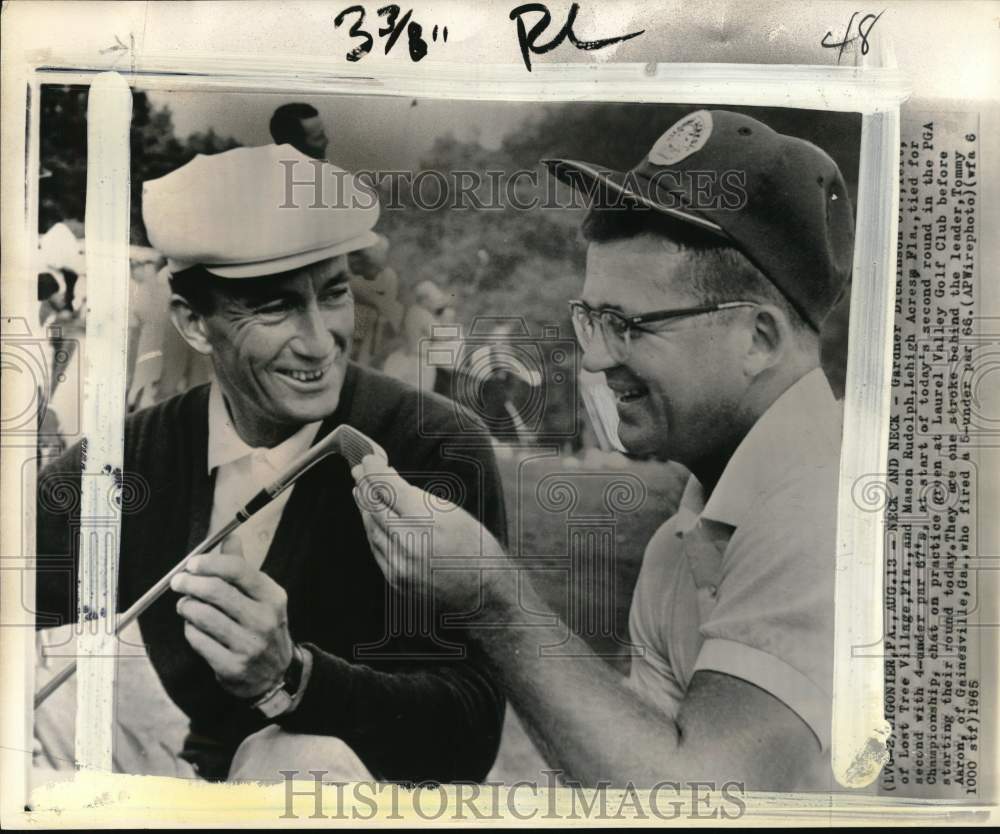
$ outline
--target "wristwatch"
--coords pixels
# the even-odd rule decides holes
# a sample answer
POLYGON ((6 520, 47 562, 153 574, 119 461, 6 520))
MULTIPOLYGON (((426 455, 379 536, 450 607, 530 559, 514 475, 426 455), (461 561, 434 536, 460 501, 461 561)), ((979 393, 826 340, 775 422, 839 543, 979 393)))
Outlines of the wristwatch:
POLYGON ((282 679, 252 703, 252 707, 256 709, 267 718, 272 718, 282 715, 291 708, 302 685, 303 672, 305 664, 304 651, 296 644, 293 653, 293 657, 282 679))

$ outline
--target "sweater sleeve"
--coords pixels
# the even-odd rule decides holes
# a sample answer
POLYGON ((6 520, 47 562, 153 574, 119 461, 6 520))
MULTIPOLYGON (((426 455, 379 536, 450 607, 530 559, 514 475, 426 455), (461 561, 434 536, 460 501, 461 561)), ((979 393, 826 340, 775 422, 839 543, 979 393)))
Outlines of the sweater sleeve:
POLYGON ((345 660, 307 643, 304 647, 313 653, 314 663, 310 682, 296 711, 278 720, 285 730, 337 736, 347 742, 378 781, 423 782, 482 781, 491 768, 497 754, 504 717, 504 698, 482 663, 469 656, 451 663, 414 664, 388 671, 345 660))
MULTIPOLYGON (((402 659, 393 663, 366 664, 348 661, 307 644, 315 660, 309 684, 296 710, 278 721, 286 730, 338 736, 348 743, 377 779, 415 783, 423 782, 482 781, 492 766, 499 746, 505 710, 504 698, 483 657, 464 632, 454 628, 443 628, 425 637, 392 638, 391 650, 402 659), (461 647, 462 657, 441 659, 441 645, 433 638, 461 647)), ((490 446, 447 451, 435 446, 426 471, 440 479, 442 472, 460 479, 462 486, 460 505, 479 518, 502 543, 506 544, 506 523, 500 479, 490 446)))

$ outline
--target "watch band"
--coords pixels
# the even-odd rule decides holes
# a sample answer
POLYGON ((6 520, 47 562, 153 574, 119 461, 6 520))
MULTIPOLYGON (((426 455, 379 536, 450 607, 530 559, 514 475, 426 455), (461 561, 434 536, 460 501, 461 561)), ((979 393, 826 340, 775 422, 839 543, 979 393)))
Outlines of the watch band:
POLYGON ((302 683, 304 663, 301 648, 296 644, 293 651, 293 657, 282 679, 271 688, 253 702, 252 706, 268 718, 274 718, 286 712, 292 707, 294 700, 299 693, 302 683))
POLYGON ((301 685, 304 663, 302 657, 302 650, 297 644, 293 648, 293 657, 285 673, 283 680, 284 687, 293 698, 298 691, 301 685))

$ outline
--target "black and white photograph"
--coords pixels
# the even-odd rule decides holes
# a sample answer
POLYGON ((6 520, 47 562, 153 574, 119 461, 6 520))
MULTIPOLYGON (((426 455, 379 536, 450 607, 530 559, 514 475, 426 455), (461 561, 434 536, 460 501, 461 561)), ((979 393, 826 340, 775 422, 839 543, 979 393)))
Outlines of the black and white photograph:
POLYGON ((812 0, 678 4, 429 0, 400 4, 13 0, 0 4, 0 227, 0 828, 355 827, 987 825, 997 819, 1000 622, 1000 465, 1000 284, 992 280, 1000 173, 1000 2, 887 1, 878 8, 812 0))
MULTIPOLYGON (((490 782, 647 788, 705 782, 724 813, 737 811, 742 790, 829 791, 837 496, 861 126, 860 114, 777 108, 590 102, 530 103, 132 89, 128 325, 117 604, 113 749, 114 772, 214 781, 280 781, 285 771, 322 771, 326 780, 408 783, 490 782)), ((87 288, 100 280, 84 264, 89 86, 48 84, 41 86, 38 186, 38 322, 47 334, 45 412, 38 435, 36 623, 38 630, 33 770, 38 783, 74 770, 77 618, 108 621, 78 596, 81 376, 88 350, 87 288)))

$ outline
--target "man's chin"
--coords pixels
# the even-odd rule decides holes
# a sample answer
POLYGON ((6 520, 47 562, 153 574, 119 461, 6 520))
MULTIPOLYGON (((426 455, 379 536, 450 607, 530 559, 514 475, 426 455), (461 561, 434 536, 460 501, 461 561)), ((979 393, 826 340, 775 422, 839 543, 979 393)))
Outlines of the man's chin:
POLYGON ((655 460, 664 461, 669 460, 665 443, 666 435, 666 429, 660 432, 649 431, 648 427, 630 426, 623 422, 618 428, 618 441, 624 447, 626 456, 640 460, 655 460))
POLYGON ((339 395, 334 395, 307 399, 298 397, 296 402, 285 402, 287 416, 294 422, 301 425, 324 420, 335 411, 339 403, 339 395))
POLYGON ((310 393, 293 392, 286 389, 275 396, 273 400, 275 416, 283 423, 287 425, 303 425, 323 420, 330 416, 339 405, 340 393, 339 385, 335 390, 325 389, 310 393))

